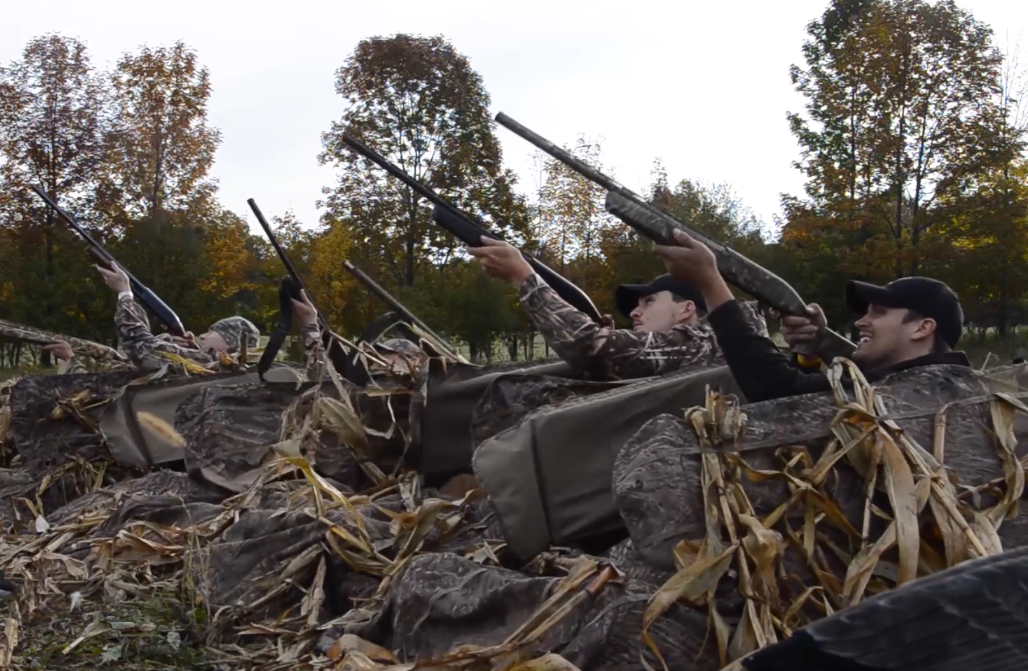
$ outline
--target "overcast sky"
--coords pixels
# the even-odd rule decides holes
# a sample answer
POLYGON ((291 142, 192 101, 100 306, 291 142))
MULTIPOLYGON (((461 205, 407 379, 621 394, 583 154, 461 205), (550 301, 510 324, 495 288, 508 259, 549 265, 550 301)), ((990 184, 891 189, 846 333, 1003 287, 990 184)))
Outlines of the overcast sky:
MULTIPOLYGON (((492 112, 502 111, 557 144, 572 143, 579 133, 602 140, 604 161, 623 184, 639 192, 648 185, 653 160, 660 156, 674 181, 684 178, 730 183, 747 205, 768 222, 779 212, 779 194, 802 192, 802 178, 791 166, 798 149, 786 126, 786 111, 801 111, 802 101, 791 89, 787 69, 800 61, 805 24, 823 13, 828 0, 685 2, 638 0, 628 2, 549 0, 435 0, 236 2, 217 0, 154 3, 75 0, 62 2, 7 2, 0 14, 0 63, 10 63, 32 37, 53 31, 84 40, 97 67, 111 66, 121 54, 145 45, 169 45, 180 38, 195 49, 214 80, 208 118, 223 134, 213 173, 220 183, 220 201, 256 226, 245 199, 254 197, 267 217, 292 209, 307 226, 317 223, 320 189, 334 181, 332 168, 317 165, 321 133, 343 113, 344 104, 334 91, 334 73, 362 38, 401 32, 446 36, 482 77, 492 100, 492 112)), ((1028 44, 1028 2, 1005 0, 963 0, 959 4, 993 27, 1000 47, 1019 39, 1028 44)), ((531 193, 538 185, 531 158, 532 146, 498 126, 506 163, 520 175, 519 189, 531 193)))

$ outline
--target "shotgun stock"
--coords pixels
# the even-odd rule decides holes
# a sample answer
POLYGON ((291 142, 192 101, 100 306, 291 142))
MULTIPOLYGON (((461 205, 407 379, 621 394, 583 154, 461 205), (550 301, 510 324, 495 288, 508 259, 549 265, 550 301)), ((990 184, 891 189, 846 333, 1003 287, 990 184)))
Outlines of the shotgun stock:
MULTIPOLYGON (((496 117, 497 122, 606 190, 606 209, 644 236, 658 244, 675 245, 672 233, 675 228, 685 231, 711 248, 717 260, 719 270, 726 281, 784 314, 806 316, 806 304, 790 284, 772 272, 744 256, 698 233, 655 207, 627 188, 500 112, 496 117)), ((855 349, 855 345, 842 335, 829 329, 824 329, 818 342, 794 349, 801 354, 812 355, 819 351, 831 352, 833 356, 850 356, 855 349)))
MULTIPOLYGON (((416 193, 434 204, 432 219, 468 246, 474 247, 481 246, 480 238, 484 236, 494 239, 503 240, 502 236, 487 229, 483 223, 464 213, 449 203, 424 184, 419 182, 402 170, 349 134, 344 133, 343 140, 348 147, 384 169, 392 176, 401 181, 416 193)), ((579 287, 557 273, 537 259, 521 252, 524 257, 540 277, 566 301, 598 323, 602 323, 602 317, 590 298, 579 287)))
MULTIPOLYGON (((165 326, 170 334, 187 340, 186 331, 176 313, 152 291, 140 282, 122 265, 118 264, 128 277, 134 297, 143 305, 149 309, 165 326)), ((69 224, 88 245, 87 252, 98 264, 109 270, 116 261, 109 253, 86 232, 73 216, 62 209, 40 189, 34 185, 30 185, 33 191, 64 220, 69 224)))

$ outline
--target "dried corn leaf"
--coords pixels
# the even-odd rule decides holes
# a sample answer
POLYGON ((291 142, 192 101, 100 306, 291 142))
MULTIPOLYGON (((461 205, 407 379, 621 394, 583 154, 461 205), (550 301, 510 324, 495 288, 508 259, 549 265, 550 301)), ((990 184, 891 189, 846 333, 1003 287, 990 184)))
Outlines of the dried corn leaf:
POLYGON ((159 355, 180 366, 189 374, 198 375, 213 375, 214 372, 191 360, 174 353, 168 352, 158 352, 159 355))
POLYGON ((17 648, 19 641, 19 621, 13 617, 6 617, 3 633, 4 644, 2 650, 0 650, 0 669, 10 668, 15 649, 17 648))
POLYGON ((328 658, 334 661, 354 652, 359 653, 371 661, 398 665, 399 661, 392 652, 352 634, 346 634, 339 638, 332 646, 327 654, 328 658))
POLYGON ((882 434, 878 434, 884 438, 878 443, 882 450, 882 465, 884 472, 886 489, 895 517, 897 538, 899 553, 899 574, 896 581, 901 585, 916 578, 920 543, 917 504, 914 488, 913 476, 907 461, 894 442, 882 434))
POLYGON ((173 447, 184 450, 186 447, 186 443, 182 436, 177 432, 171 424, 159 417, 149 412, 141 411, 136 413, 136 418, 140 425, 144 427, 153 435, 166 444, 173 447))
POLYGON ((680 600, 696 605, 701 605, 710 599, 719 582, 730 567, 737 546, 730 546, 717 556, 700 559, 680 570, 653 595, 648 603, 643 618, 642 639, 666 668, 663 658, 648 631, 654 622, 673 605, 680 600))
POLYGON ((1024 470, 1016 454, 1017 440, 1014 430, 1014 424, 1017 410, 1026 408, 1023 404, 1008 395, 997 393, 997 399, 990 403, 990 411, 994 430, 999 446, 1000 457, 1003 463, 1006 489, 1000 502, 985 514, 993 523, 997 531, 1005 519, 1016 517, 1018 510, 1018 504, 1024 492, 1025 484, 1024 470))
POLYGON ((315 405, 325 427, 336 435, 344 444, 361 447, 366 447, 368 443, 367 435, 364 427, 350 403, 344 403, 334 398, 322 396, 316 400, 315 405))
POLYGON ((555 653, 550 653, 536 659, 516 664, 516 665, 508 668, 507 671, 580 671, 577 666, 569 662, 563 657, 555 653))

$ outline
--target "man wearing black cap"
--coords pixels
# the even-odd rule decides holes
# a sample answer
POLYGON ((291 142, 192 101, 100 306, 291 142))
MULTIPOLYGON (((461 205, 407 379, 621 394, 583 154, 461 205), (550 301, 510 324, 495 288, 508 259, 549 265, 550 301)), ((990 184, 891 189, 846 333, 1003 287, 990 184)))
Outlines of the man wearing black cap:
MULTIPOLYGON (((552 349, 566 362, 576 368, 588 368, 606 379, 630 379, 658 375, 687 367, 723 364, 723 359, 712 330, 704 318, 706 307, 702 294, 695 285, 664 275, 645 285, 625 285, 618 288, 615 297, 618 310, 633 322, 633 330, 619 329, 599 325, 564 300, 538 276, 516 248, 505 242, 483 238, 483 246, 469 249, 490 276, 508 281, 518 288, 520 299, 534 325, 552 349)), ((758 330, 767 333, 763 318, 752 304, 743 309, 744 318, 758 330)))
MULTIPOLYGON (((920 277, 898 279, 883 287, 852 281, 847 288, 847 302, 859 318, 855 325, 862 337, 851 358, 872 381, 888 374, 919 366, 942 364, 970 366, 965 354, 954 351, 962 332, 963 314, 957 295, 941 281, 920 277)), ((752 402, 830 390, 829 381, 824 373, 805 371, 792 365, 771 340, 754 332, 748 325, 717 268, 715 257, 706 245, 679 231, 676 235, 677 246, 654 246, 655 252, 663 258, 671 276, 693 282, 700 288, 711 311, 708 317, 728 364, 747 399, 752 402)), ((791 320, 789 338, 791 345, 812 339, 818 327, 825 327, 823 315, 816 306, 811 306, 810 319, 791 320)))

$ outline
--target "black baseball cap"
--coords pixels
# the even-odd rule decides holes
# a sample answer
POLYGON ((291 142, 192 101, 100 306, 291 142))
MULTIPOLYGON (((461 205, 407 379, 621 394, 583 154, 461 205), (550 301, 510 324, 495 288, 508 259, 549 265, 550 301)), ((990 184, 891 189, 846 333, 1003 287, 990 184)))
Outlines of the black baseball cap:
POLYGON ((886 307, 911 310, 935 321, 937 332, 950 347, 954 349, 962 334, 963 314, 959 300, 955 292, 943 282, 925 277, 909 277, 896 280, 884 286, 880 286, 858 281, 852 281, 847 285, 846 300, 851 310, 860 315, 865 314, 870 304, 886 307))
POLYGON ((631 313, 638 305, 639 299, 664 291, 668 291, 680 297, 694 302, 699 313, 703 314, 707 312, 706 304, 700 291, 693 283, 673 280, 670 275, 664 274, 645 285, 620 285, 615 292, 615 302, 618 309, 626 318, 631 318, 631 313))

